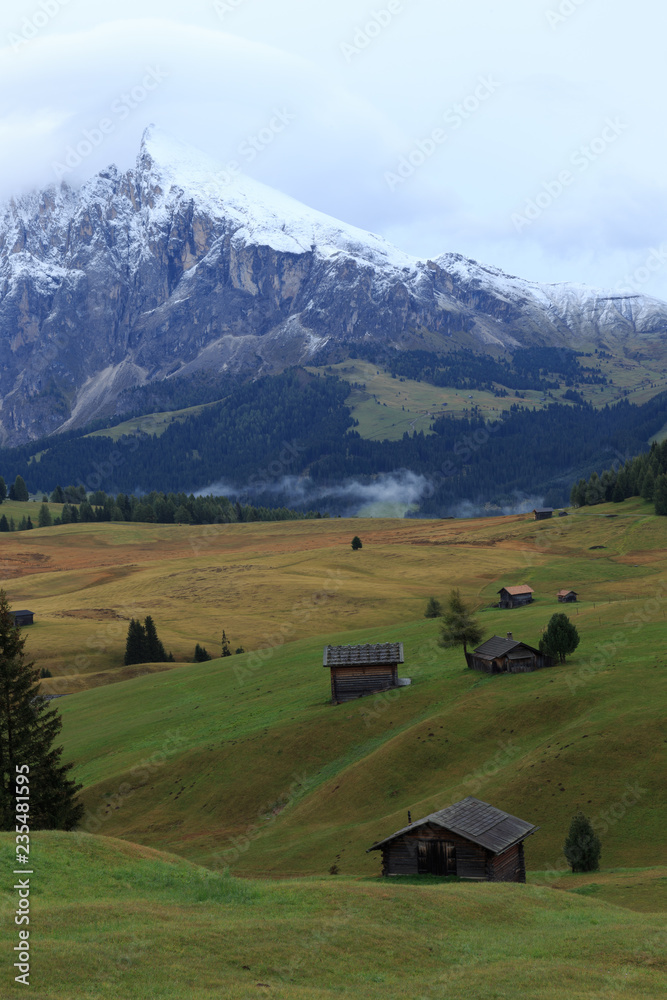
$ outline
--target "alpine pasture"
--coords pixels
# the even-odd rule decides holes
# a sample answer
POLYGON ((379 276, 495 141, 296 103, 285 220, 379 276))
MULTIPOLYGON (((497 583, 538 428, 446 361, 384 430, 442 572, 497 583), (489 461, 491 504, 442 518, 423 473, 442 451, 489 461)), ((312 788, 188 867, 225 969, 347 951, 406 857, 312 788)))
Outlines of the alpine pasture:
MULTIPOLYGON (((321 520, 198 527, 114 523, 46 528, 3 536, 0 576, 14 607, 34 610, 26 651, 52 673, 43 690, 59 693, 66 758, 73 761, 87 811, 81 833, 35 834, 35 996, 42 998, 221 996, 334 997, 536 997, 658 996, 661 972, 660 913, 665 910, 664 757, 665 626, 667 622, 667 522, 638 500, 535 523, 530 515, 463 521, 321 520), (528 886, 472 884, 431 879, 381 880, 378 855, 365 849, 407 823, 472 794, 541 827, 526 843, 528 886), (476 608, 486 636, 508 632, 535 646, 552 613, 565 610, 579 630, 582 643, 567 663, 531 674, 492 676, 466 670, 462 650, 438 647, 438 621, 422 617, 429 595, 444 599, 453 586, 476 608), (321 653, 325 644, 404 642, 406 688, 333 707, 321 653), (584 876, 568 874, 561 851, 571 817, 580 807, 595 822, 602 841, 601 871, 584 876), (129 619, 151 614, 175 664, 122 667, 129 619), (522 583, 534 587, 535 603, 512 612, 493 608, 500 586, 522 583), (217 655, 223 627, 239 655, 191 665, 195 642, 217 655), (563 609, 555 594, 566 585, 580 591, 580 603, 563 609), (358 533, 364 548, 353 553, 349 541, 358 533)), ((2 922, 6 948, 13 932, 9 917, 2 922)), ((9 916, 14 895, 4 891, 3 906, 9 916)), ((12 835, 2 835, 0 847, 9 853, 12 835)))

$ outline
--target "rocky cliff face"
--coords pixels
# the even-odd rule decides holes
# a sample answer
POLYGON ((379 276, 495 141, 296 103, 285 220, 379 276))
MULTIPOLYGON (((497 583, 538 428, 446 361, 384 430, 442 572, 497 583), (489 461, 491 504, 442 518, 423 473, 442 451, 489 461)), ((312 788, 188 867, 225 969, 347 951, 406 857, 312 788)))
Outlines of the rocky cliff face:
POLYGON ((335 221, 255 182, 238 177, 230 184, 216 163, 152 128, 146 131, 135 169, 123 174, 111 166, 75 192, 64 185, 11 202, 0 214, 0 439, 6 444, 18 443, 110 413, 117 395, 130 386, 200 371, 264 374, 309 361, 322 345, 374 340, 397 347, 446 348, 451 341, 508 347, 531 344, 567 345, 629 335, 658 336, 667 331, 667 305, 644 297, 608 294, 572 285, 539 286, 451 254, 427 262, 405 255, 380 238, 335 221))

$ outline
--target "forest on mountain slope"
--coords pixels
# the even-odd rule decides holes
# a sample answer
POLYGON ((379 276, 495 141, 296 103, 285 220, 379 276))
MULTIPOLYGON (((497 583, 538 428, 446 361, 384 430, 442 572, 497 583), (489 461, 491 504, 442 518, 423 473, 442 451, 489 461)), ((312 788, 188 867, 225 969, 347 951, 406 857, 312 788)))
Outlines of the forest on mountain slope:
MULTIPOLYGON (((405 432, 401 440, 378 442, 361 438, 346 402, 350 387, 338 378, 313 376, 299 369, 236 387, 224 400, 181 422, 173 422, 162 435, 122 436, 117 442, 102 436, 87 437, 77 432, 0 452, 0 471, 8 483, 21 474, 32 493, 52 491, 57 484, 72 483, 108 493, 205 491, 212 483, 226 483, 232 495, 244 493, 261 506, 296 506, 291 477, 305 477, 318 487, 355 479, 370 481, 379 474, 407 470, 428 481, 418 514, 422 516, 443 516, 461 501, 503 503, 519 495, 540 496, 553 505, 567 502, 572 479, 646 450, 649 439, 667 423, 667 394, 660 394, 641 407, 625 401, 599 409, 587 405, 554 404, 540 411, 514 405, 493 424, 474 414, 465 419, 443 416, 433 421, 431 434, 405 432)), ((317 506, 337 514, 334 500, 317 506)))

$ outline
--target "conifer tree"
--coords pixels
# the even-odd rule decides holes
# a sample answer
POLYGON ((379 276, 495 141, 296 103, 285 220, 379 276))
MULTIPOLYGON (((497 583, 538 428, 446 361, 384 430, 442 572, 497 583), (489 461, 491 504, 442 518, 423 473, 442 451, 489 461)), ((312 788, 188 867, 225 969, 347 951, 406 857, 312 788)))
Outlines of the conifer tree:
POLYGON ((42 503, 39 513, 38 520, 38 527, 44 527, 51 526, 53 522, 49 507, 48 507, 47 503, 42 503))
POLYGON ((0 475, 0 504, 6 499, 7 495, 7 489, 6 484, 4 478, 0 475))
POLYGON ((227 637, 224 628, 222 633, 221 648, 221 653, 222 657, 232 656, 231 650, 230 643, 227 637))
POLYGON ((3 514, 0 518, 0 532, 9 532, 10 528, 9 529, 9 524, 5 515, 3 514))
POLYGON ((443 608, 441 602, 432 596, 430 597, 425 610, 424 617, 428 619, 433 619, 441 617, 443 613, 443 608))
POLYGON ((144 628, 139 620, 132 619, 128 628, 125 656, 124 661, 125 665, 138 664, 148 662, 145 655, 146 638, 144 628))
POLYGON ((199 644, 196 644, 194 656, 194 662, 197 663, 209 661, 211 660, 211 657, 207 650, 199 644))
POLYGON ((360 550, 363 546, 361 539, 357 536, 354 536, 351 543, 351 546, 354 551, 360 550))
POLYGON ((51 502, 61 504, 65 503, 65 496, 63 488, 58 484, 52 493, 50 498, 51 502))
POLYGON ((660 474, 655 481, 655 513, 658 515, 667 515, 667 474, 660 474))
POLYGON ((155 663, 167 661, 167 655, 164 646, 158 637, 156 627, 151 616, 146 616, 144 624, 144 644, 143 651, 145 658, 142 662, 148 662, 155 663))
POLYGON ((572 819, 568 835, 564 847, 564 854, 573 872, 598 871, 601 852, 601 842, 595 833, 589 820, 580 810, 572 819))
POLYGON ((18 474, 13 485, 14 494, 14 498, 16 501, 27 502, 29 499, 29 493, 24 479, 18 474))
POLYGON ((483 637, 483 631, 478 621, 464 603, 458 589, 453 589, 450 594, 447 607, 443 614, 443 621, 438 644, 447 649, 457 645, 462 645, 466 655, 468 643, 475 646, 481 642, 483 637))
POLYGON ((24 640, 16 624, 4 591, 0 590, 0 829, 14 831, 19 813, 16 800, 19 773, 29 779, 29 829, 73 829, 83 815, 83 806, 74 799, 80 787, 68 776, 72 765, 61 764, 62 748, 54 745, 62 727, 61 715, 39 694, 39 670, 31 663, 25 663, 24 640))

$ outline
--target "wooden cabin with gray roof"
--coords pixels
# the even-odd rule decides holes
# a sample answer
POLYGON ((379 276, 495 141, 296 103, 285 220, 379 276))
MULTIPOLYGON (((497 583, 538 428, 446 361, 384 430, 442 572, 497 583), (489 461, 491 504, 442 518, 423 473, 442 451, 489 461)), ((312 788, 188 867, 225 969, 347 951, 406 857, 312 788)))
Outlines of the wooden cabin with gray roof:
POLYGON ((323 666, 330 669, 332 701, 335 705, 367 695, 409 685, 410 680, 398 678, 398 665, 404 663, 403 643, 387 643, 340 646, 328 646, 324 648, 323 666))
POLYGON ((526 882, 526 874, 523 841, 538 830, 536 826, 473 797, 467 798, 414 822, 372 846, 368 851, 381 850, 383 859, 382 874, 386 876, 429 874, 439 876, 457 876, 462 879, 499 882, 526 882))
POLYGON ((553 658, 542 653, 537 649, 525 643, 514 639, 512 633, 508 631, 506 639, 495 635, 489 639, 471 653, 466 653, 468 668, 494 674, 506 672, 513 673, 533 672, 538 669, 554 666, 555 662, 553 658))

